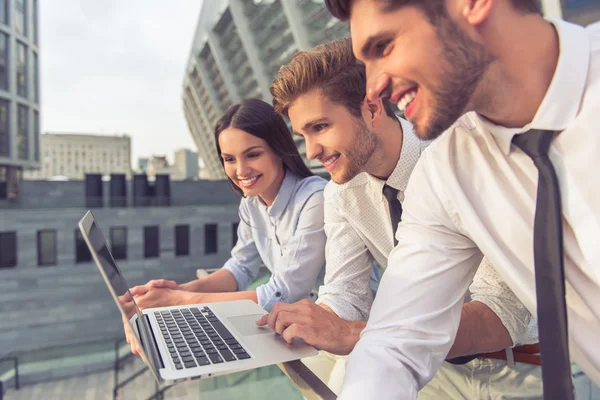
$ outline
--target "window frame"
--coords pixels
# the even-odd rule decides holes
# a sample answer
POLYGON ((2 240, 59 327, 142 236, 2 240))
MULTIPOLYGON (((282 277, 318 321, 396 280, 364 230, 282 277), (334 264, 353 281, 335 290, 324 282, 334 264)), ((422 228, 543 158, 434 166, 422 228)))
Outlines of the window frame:
POLYGON ((78 264, 89 263, 93 261, 92 255, 79 228, 74 229, 75 243, 75 263, 78 264), (79 238, 81 238, 81 243, 84 245, 81 247, 85 249, 84 254, 81 254, 78 251, 79 238), (88 256, 89 254, 89 259, 86 259, 85 252, 86 250, 88 256), (80 254, 84 257, 79 259, 80 254))
POLYGON ((58 264, 58 253, 57 249, 58 245, 57 230, 55 229, 43 229, 37 231, 36 239, 37 245, 37 258, 39 267, 54 266, 58 264), (42 252, 41 250, 43 246, 41 246, 42 242, 41 241, 42 235, 46 233, 52 233, 54 238, 54 242, 53 251, 54 255, 53 260, 48 261, 42 260, 42 252))
POLYGON ((110 246, 112 255, 115 260, 127 260, 128 252, 128 230, 127 226, 115 226, 110 228, 110 234, 109 232, 110 240, 110 246), (117 230, 123 230, 124 234, 124 246, 123 255, 121 255, 120 251, 116 250, 114 243, 114 232, 117 230))
MULTIPOLYGON (((14 256, 12 262, 13 263, 8 263, 5 265, 0 264, 0 270, 2 269, 6 269, 15 268, 18 264, 18 239, 17 232, 15 231, 2 231, 4 232, 0 232, 0 243, 2 243, 3 239, 4 241, 3 236, 12 236, 12 237, 14 241, 14 256)), ((0 259, 0 263, 2 261, 1 257, 0 259)))
POLYGON ((217 254, 219 249, 218 240, 218 224, 214 223, 204 225, 204 255, 213 254, 217 254), (211 235, 209 235, 214 227, 214 249, 212 243, 212 239, 210 239, 211 235))
POLYGON ((160 227, 157 225, 152 225, 148 226, 144 226, 143 247, 144 245, 144 259, 160 258, 160 227), (152 231, 156 230, 156 246, 155 254, 153 251, 149 251, 149 247, 147 245, 148 240, 147 236, 152 229, 152 231))
POLYGON ((174 227, 174 243, 175 255, 176 257, 185 256, 190 256, 190 224, 179 224, 174 227), (184 238, 185 245, 181 248, 181 241, 179 236, 181 232, 185 232, 184 238))

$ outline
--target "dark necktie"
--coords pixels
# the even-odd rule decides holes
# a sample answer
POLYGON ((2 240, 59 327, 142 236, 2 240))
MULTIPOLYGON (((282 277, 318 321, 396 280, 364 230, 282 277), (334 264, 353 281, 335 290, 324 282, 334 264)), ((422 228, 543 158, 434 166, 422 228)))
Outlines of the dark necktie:
POLYGON ((565 293, 562 226, 560 194, 557 176, 548 155, 548 151, 554 135, 551 131, 533 130, 513 137, 513 143, 531 158, 538 170, 538 183, 536 209, 534 223, 534 258, 536 283, 538 323, 541 355, 544 399, 570 400, 574 398, 568 345, 568 332, 565 293))
POLYGON ((386 184, 385 184, 383 188, 383 194, 387 200, 389 208, 394 240, 394 246, 397 245, 396 233, 398 225, 401 219, 402 211, 402 206, 400 202, 397 197, 399 190, 396 189, 386 184))

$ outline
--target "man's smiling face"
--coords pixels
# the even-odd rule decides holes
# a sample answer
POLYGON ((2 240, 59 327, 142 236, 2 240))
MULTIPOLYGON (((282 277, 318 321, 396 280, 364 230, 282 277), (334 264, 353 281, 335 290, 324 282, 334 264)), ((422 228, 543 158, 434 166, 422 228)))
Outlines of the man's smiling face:
POLYGON ((288 109, 288 113, 295 134, 302 136, 306 143, 306 152, 309 159, 316 159, 324 165, 330 174, 333 181, 339 184, 347 182, 364 170, 365 167, 370 160, 378 145, 378 139, 375 133, 369 130, 363 118, 354 116, 345 106, 330 101, 319 89, 315 88, 297 97, 288 109))
POLYGON ((373 0, 354 0, 352 4, 350 22, 353 50, 357 58, 365 63, 367 74, 367 91, 370 98, 378 96, 389 97, 413 124, 419 137, 423 139, 433 139, 445 131, 464 113, 473 108, 473 100, 476 96, 479 84, 493 59, 480 44, 469 38, 450 18, 444 10, 436 17, 435 26, 421 9, 414 6, 402 6, 390 11, 385 9, 380 1, 373 0))

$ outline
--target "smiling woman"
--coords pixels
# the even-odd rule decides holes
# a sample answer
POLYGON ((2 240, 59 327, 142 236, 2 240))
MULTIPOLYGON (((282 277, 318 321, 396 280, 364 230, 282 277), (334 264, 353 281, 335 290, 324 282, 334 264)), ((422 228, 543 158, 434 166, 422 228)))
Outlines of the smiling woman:
POLYGON ((241 222, 238 226, 238 239, 229 259, 221 269, 206 277, 183 284, 164 280, 155 280, 131 289, 139 307, 144 308, 248 299, 252 300, 268 311, 278 302, 296 302, 304 298, 316 299, 316 288, 321 284, 322 271, 325 264, 325 242, 323 206, 323 191, 327 181, 312 174, 303 162, 284 120, 269 104, 257 99, 249 99, 232 106, 215 125, 215 137, 217 150, 227 175, 234 189, 243 195, 239 209, 241 222), (262 263, 272 272, 269 281, 253 290, 245 290, 257 276, 262 263))
POLYGON ((238 104, 231 106, 222 118, 217 122, 215 130, 215 142, 227 175, 235 190, 246 196, 259 196, 268 205, 273 202, 287 169, 300 178, 305 178, 313 175, 303 161, 282 117, 276 113, 270 105, 258 99, 248 99, 238 104))

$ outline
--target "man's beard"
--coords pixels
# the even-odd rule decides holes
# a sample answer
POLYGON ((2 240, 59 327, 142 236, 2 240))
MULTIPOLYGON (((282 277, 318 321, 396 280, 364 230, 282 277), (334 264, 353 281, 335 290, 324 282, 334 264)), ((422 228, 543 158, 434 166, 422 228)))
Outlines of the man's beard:
POLYGON ((445 70, 442 74, 439 88, 430 88, 433 94, 435 102, 433 106, 431 116, 424 126, 415 126, 419 137, 426 140, 435 139, 445 131, 466 112, 473 103, 474 94, 490 65, 494 61, 494 57, 489 54, 482 45, 472 40, 456 26, 446 15, 437 21, 437 35, 442 45, 444 61, 442 65, 445 70))
POLYGON ((338 184, 342 184, 347 182, 363 171, 365 167, 372 157, 379 144, 376 134, 368 129, 362 118, 356 118, 357 122, 357 128, 354 134, 354 139, 350 148, 344 154, 346 162, 345 168, 340 171, 340 176, 336 176, 332 173, 332 180, 338 184))

